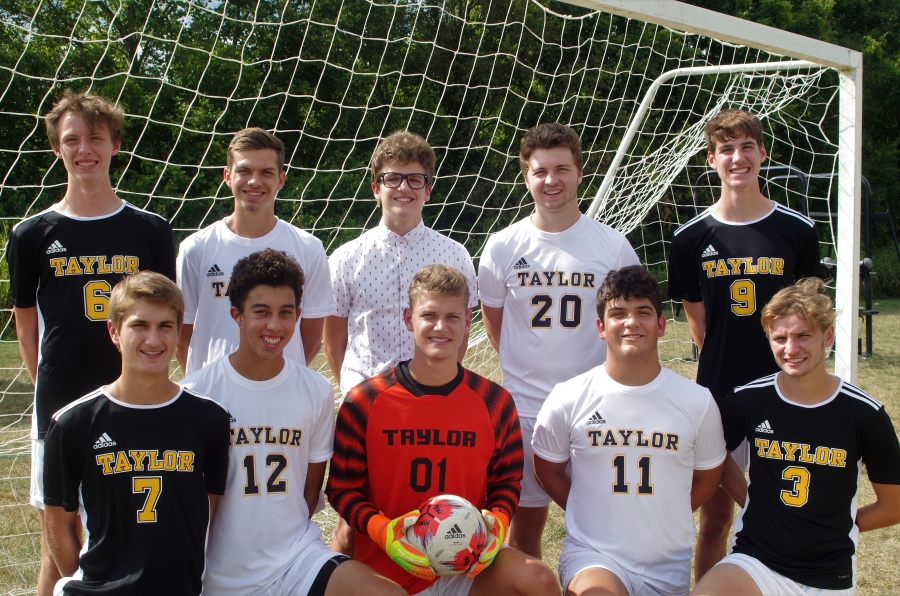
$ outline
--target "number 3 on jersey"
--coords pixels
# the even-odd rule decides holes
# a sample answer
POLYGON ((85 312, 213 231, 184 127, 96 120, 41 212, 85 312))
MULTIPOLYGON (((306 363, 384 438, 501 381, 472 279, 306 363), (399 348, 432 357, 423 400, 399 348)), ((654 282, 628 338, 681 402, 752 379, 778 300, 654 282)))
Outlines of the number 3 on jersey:
POLYGON ((731 305, 732 312, 739 316, 745 316, 753 314, 756 311, 755 286, 752 280, 746 279, 740 279, 735 281, 731 285, 731 298, 736 303, 731 305))

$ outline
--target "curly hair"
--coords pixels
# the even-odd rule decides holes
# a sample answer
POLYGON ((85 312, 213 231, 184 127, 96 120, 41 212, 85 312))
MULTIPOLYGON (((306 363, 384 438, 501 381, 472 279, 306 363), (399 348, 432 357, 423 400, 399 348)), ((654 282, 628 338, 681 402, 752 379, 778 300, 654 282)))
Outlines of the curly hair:
POLYGON ((544 123, 531 128, 525 133, 520 142, 520 167, 524 176, 529 170, 529 160, 536 149, 551 149, 557 147, 565 147, 571 151, 576 168, 580 172, 583 168, 583 158, 580 138, 577 132, 573 129, 560 123, 544 123))
POLYGON ((825 293, 825 283, 820 279, 815 277, 803 278, 795 284, 782 289, 773 296, 763 309, 761 315, 761 323, 768 338, 775 320, 795 315, 804 319, 821 331, 825 331, 834 324, 836 316, 830 296, 825 293))
POLYGON ((371 161, 372 183, 377 183, 377 178, 384 166, 391 163, 406 163, 417 162, 422 166, 429 178, 429 186, 433 184, 433 180, 435 176, 436 160, 436 154, 428 142, 422 137, 406 130, 398 130, 393 132, 380 142, 373 153, 371 161))
POLYGON ((604 319, 607 306, 613 301, 620 298, 627 301, 636 298, 645 298, 651 302, 656 312, 657 317, 662 316, 662 295, 657 281, 643 266, 634 265, 610 271, 600 286, 597 293, 597 313, 600 320, 604 319))
POLYGON ((298 262, 285 252, 269 248, 253 253, 239 260, 233 269, 228 292, 231 305, 241 312, 250 292, 257 286, 264 285, 275 287, 289 287, 293 289, 295 297, 295 306, 299 306, 302 298, 305 276, 298 262))
POLYGON ((124 122, 124 112, 121 107, 99 96, 85 92, 77 93, 67 88, 62 97, 45 116, 45 125, 48 139, 52 148, 58 149, 60 141, 59 136, 59 123, 66 111, 84 118, 92 131, 100 124, 105 125, 114 144, 121 141, 124 122))

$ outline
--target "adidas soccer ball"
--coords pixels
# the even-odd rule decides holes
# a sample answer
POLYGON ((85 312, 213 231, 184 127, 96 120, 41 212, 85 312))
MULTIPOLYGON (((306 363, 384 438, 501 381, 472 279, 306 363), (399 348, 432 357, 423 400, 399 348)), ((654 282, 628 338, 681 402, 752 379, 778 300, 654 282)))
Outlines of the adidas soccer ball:
POLYGON ((415 524, 407 529, 407 540, 426 555, 437 576, 457 575, 467 571, 478 558, 486 546, 487 536, 486 527, 480 511, 465 499, 452 495, 439 495, 428 500, 419 507, 420 515, 415 524))

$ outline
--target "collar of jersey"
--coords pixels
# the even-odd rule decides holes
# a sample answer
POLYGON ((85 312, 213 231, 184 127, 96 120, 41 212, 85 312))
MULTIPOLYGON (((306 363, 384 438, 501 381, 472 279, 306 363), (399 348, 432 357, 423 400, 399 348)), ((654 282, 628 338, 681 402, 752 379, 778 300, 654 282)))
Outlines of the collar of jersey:
POLYGON ((276 217, 276 224, 271 231, 263 236, 255 238, 248 238, 240 236, 231 231, 225 223, 223 219, 215 222, 221 226, 221 233, 233 242, 247 246, 267 246, 271 244, 274 238, 280 234, 283 220, 276 217))
POLYGON ((834 401, 843 388, 844 383, 843 379, 841 379, 835 391, 831 396, 824 400, 815 404, 802 404, 788 399, 780 390, 777 379, 782 373, 779 372, 775 377, 773 384, 777 394, 782 401, 792 406, 808 409, 812 409, 824 406, 834 401))
POLYGON ((103 395, 112 402, 123 407, 131 409, 159 409, 170 405, 177 401, 182 395, 185 389, 181 388, 175 396, 168 401, 158 404, 151 404, 147 405, 141 404, 132 404, 120 401, 112 396, 106 391, 105 387, 101 387, 100 390, 103 395))
POLYGON ((588 219, 584 214, 581 214, 576 222, 568 228, 559 232, 547 232, 540 229, 533 223, 531 215, 524 220, 531 227, 534 234, 538 237, 551 240, 559 240, 567 237, 576 234, 588 219))
POLYGON ((67 214, 61 212, 56 208, 56 204, 52 205, 49 209, 59 215, 75 221, 89 221, 100 220, 112 217, 122 212, 129 203, 126 201, 122 200, 122 204, 115 210, 107 214, 97 216, 85 217, 80 217, 67 214))
POLYGON ((242 386, 253 389, 265 389, 274 387, 280 385, 290 373, 291 363, 290 359, 284 357, 284 365, 281 371, 275 376, 269 379, 261 381, 257 381, 249 379, 241 375, 232 365, 228 356, 222 358, 226 373, 230 380, 242 386))
POLYGON ((647 384, 636 386, 623 385, 614 380, 607 372, 604 365, 600 365, 603 374, 615 390, 619 392, 637 394, 650 393, 656 390, 665 380, 668 368, 662 367, 657 377, 647 384))
POLYGON ((378 230, 379 230, 381 239, 390 246, 397 244, 402 240, 411 245, 415 245, 425 234, 426 228, 422 219, 418 224, 404 236, 400 236, 389 229, 383 223, 379 222, 378 230))
POLYGON ((767 213, 754 220, 743 222, 734 222, 725 220, 718 218, 709 207, 708 210, 709 216, 716 220, 716 221, 725 225, 736 226, 745 226, 754 224, 764 220, 776 211, 779 203, 775 203, 767 213))

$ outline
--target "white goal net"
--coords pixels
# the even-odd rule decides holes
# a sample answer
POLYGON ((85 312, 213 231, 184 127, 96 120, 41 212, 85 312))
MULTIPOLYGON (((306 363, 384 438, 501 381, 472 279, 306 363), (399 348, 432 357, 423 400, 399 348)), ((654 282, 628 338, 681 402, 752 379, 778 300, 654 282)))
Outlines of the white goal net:
MULTIPOLYGON (((352 0, 155 0, 151 2, 24 0, 0 5, 0 232, 4 247, 10 227, 61 199, 66 171, 48 147, 42 118, 65 87, 92 91, 119 102, 127 113, 122 150, 113 163, 112 181, 120 197, 169 219, 179 240, 229 213, 233 202, 220 174, 231 134, 246 126, 260 126, 276 133, 287 145, 288 174, 276 208, 279 216, 320 237, 329 252, 377 223, 379 216, 369 188, 368 160, 380 137, 403 127, 425 136, 438 153, 437 182, 425 212, 426 224, 465 244, 476 261, 488 236, 529 214, 533 207, 518 166, 518 141, 525 130, 541 122, 561 121, 580 132, 585 156, 582 208, 626 233, 645 265, 664 283, 671 232, 711 202, 719 180, 707 172, 702 127, 720 108, 743 107, 761 115, 769 151, 766 192, 774 199, 809 213, 819 224, 824 256, 835 256, 835 175, 838 170, 838 73, 817 64, 770 66, 793 58, 570 4, 532 0, 422 1, 352 0)), ((0 593, 32 593, 38 569, 39 527, 28 502, 31 384, 18 353, 8 294, 8 269, 0 260, 0 424, 0 593)), ((669 306, 674 323, 661 350, 666 360, 692 358, 688 328, 669 306)), ((495 355, 477 326, 466 362, 483 374, 499 379, 495 355)))

